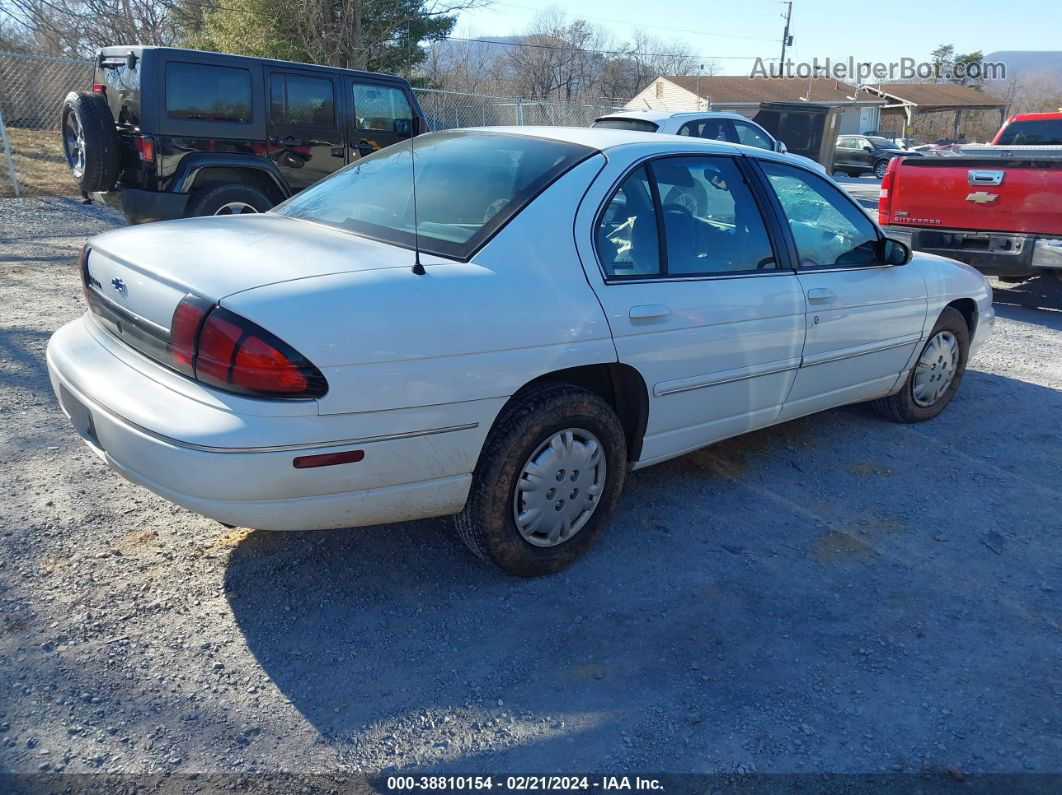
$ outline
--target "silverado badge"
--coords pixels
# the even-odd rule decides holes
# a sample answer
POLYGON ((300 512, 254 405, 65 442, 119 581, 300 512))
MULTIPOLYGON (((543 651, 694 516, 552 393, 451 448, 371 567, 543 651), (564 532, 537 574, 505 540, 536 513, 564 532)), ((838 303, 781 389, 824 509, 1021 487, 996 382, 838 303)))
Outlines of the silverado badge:
POLYGON ((978 191, 972 192, 966 197, 966 201, 967 201, 979 204, 990 204, 998 198, 998 194, 985 192, 986 191, 978 191))

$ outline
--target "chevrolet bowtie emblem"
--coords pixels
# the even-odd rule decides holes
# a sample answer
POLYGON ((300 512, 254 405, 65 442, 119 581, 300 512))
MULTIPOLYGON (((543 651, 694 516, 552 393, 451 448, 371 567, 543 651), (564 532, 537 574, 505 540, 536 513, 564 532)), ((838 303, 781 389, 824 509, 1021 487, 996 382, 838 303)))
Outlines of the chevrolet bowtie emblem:
POLYGON ((998 198, 998 194, 985 192, 986 191, 978 191, 976 192, 971 192, 966 198, 967 201, 979 204, 990 204, 998 198))

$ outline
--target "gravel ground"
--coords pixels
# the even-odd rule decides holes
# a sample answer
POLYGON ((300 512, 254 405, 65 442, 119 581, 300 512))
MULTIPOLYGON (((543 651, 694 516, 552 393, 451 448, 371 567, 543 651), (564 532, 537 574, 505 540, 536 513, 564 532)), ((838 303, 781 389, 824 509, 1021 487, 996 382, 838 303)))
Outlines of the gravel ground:
POLYGON ((892 425, 857 405, 752 434, 632 475, 613 524, 585 558, 566 573, 533 582, 502 578, 479 566, 459 545, 447 519, 354 530, 281 534, 228 529, 168 503, 108 471, 69 428, 50 392, 43 356, 49 332, 83 311, 72 257, 87 235, 117 223, 114 213, 67 200, 1 200, 0 216, 0 445, 0 771, 143 772, 443 770, 472 772, 630 770, 713 772, 890 771, 1049 772, 1062 770, 1062 549, 1062 310, 1062 289, 1044 280, 997 291, 998 331, 975 360, 953 405, 937 421, 917 426, 892 425))

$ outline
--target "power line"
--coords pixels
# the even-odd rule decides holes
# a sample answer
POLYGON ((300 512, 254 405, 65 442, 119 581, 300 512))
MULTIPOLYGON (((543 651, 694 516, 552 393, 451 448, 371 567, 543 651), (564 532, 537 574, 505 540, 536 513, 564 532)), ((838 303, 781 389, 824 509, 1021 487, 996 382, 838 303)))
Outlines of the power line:
POLYGON ((553 45, 525 42, 492 40, 480 38, 469 38, 454 36, 444 36, 440 39, 505 46, 524 47, 568 52, 573 51, 595 54, 610 55, 629 57, 635 56, 650 57, 686 57, 695 59, 714 60, 755 60, 762 56, 723 56, 674 52, 652 53, 647 53, 628 50, 604 50, 561 45, 553 45))

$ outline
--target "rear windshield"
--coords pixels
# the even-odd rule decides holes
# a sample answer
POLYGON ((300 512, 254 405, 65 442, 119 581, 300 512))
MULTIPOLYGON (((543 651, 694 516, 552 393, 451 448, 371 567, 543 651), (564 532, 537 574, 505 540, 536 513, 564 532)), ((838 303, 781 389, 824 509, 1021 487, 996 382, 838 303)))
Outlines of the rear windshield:
POLYGON ((123 58, 119 59, 105 58, 96 72, 97 80, 107 86, 104 94, 116 122, 122 126, 137 126, 140 122, 140 83, 139 58, 123 58))
MULTIPOLYGON (((479 246, 559 176, 595 151, 581 145, 510 134, 452 131, 420 136, 414 139, 416 184, 416 229, 420 251, 466 260, 479 246)), ((313 221, 411 249, 414 244, 414 214, 410 141, 405 141, 364 157, 274 209, 281 215, 313 221)))
POLYGON ((645 132, 654 132, 658 130, 658 126, 656 123, 642 119, 615 118, 613 119, 600 119, 594 122, 592 128, 605 128, 631 130, 645 132))
POLYGON ((1043 146, 1054 145, 1062 145, 1062 119, 1055 120, 1042 120, 1020 121, 1014 122, 1007 126, 1000 137, 997 145, 1008 145, 1012 146, 1025 145, 1043 146))

